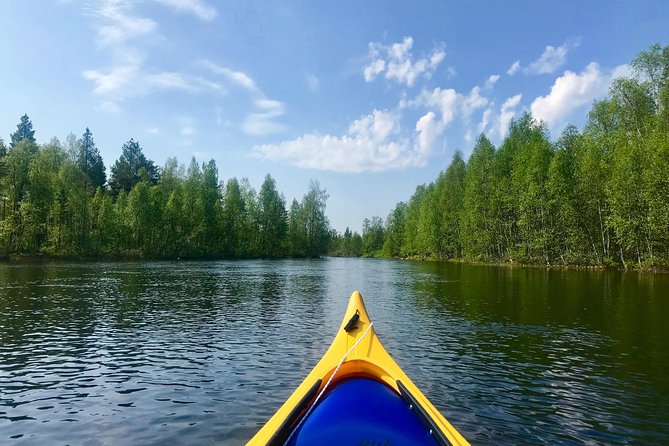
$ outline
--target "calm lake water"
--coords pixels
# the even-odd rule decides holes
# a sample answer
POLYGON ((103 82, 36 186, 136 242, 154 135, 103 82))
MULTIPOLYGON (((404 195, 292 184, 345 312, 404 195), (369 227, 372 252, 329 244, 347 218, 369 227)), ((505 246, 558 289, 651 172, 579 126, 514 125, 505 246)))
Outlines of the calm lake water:
POLYGON ((326 350, 340 324, 349 294, 360 289, 379 335, 391 354, 443 414, 474 444, 669 444, 669 275, 590 271, 565 271, 384 260, 326 259, 307 261, 60 263, 28 265, 0 264, 0 444, 244 444, 291 393, 326 350))

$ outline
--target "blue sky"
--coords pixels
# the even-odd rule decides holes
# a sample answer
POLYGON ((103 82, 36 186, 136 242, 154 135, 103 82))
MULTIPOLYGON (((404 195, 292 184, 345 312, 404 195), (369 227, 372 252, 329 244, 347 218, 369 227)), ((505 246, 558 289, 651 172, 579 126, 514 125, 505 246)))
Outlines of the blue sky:
POLYGON ((417 185, 432 181, 445 168, 458 148, 468 157, 477 134, 484 132, 498 145, 510 120, 527 110, 547 122, 555 139, 568 122, 581 126, 593 100, 605 96, 612 78, 629 73, 627 62, 652 43, 668 44, 669 1, 536 2, 462 1, 435 2, 362 1, 215 2, 211 0, 119 0, 3 2, 0 15, 0 135, 6 141, 24 112, 31 117, 39 143, 90 128, 108 169, 120 155, 122 144, 131 138, 139 141, 146 155, 160 165, 173 155, 186 165, 194 155, 199 161, 216 160, 221 179, 247 177, 257 190, 265 174, 270 172, 289 201, 302 196, 313 178, 329 192, 328 214, 335 229, 360 229, 363 218, 378 215, 385 218, 396 202, 408 200, 417 185))

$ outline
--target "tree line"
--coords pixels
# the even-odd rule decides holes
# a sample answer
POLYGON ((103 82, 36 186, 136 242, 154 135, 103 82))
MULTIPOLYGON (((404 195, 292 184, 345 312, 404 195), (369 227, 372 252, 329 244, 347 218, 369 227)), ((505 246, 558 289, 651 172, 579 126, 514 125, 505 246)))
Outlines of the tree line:
POLYGON ((24 114, 7 144, 0 138, 0 256, 25 255, 42 255, 60 257, 147 258, 195 258, 316 257, 327 253, 331 230, 325 212, 328 195, 317 182, 312 182, 301 201, 293 200, 288 207, 273 178, 268 173, 257 193, 247 179, 220 181, 214 160, 200 164, 193 158, 187 167, 170 157, 162 169, 144 156, 140 143, 132 139, 123 145, 121 157, 112 165, 109 179, 101 156, 94 142, 92 132, 87 128, 80 138, 70 134, 64 144, 54 138, 48 144, 37 145, 30 118, 24 114))
POLYGON ((419 186, 408 201, 398 203, 384 221, 380 218, 365 219, 361 236, 349 231, 337 235, 332 245, 334 254, 397 257, 429 257, 490 262, 514 262, 526 264, 599 265, 627 267, 669 266, 669 46, 654 45, 631 61, 633 77, 616 79, 612 84, 608 97, 593 104, 582 132, 572 125, 566 127, 557 141, 551 142, 545 123, 537 121, 528 113, 511 122, 507 135, 499 147, 495 147, 484 134, 480 135, 467 162, 457 151, 448 167, 433 183, 419 186))

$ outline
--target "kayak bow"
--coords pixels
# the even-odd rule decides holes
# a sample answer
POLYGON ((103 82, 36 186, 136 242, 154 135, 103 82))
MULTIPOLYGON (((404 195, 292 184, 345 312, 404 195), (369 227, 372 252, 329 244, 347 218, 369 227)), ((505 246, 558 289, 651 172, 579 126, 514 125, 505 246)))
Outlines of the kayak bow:
POLYGON ((407 376, 384 348, 373 327, 360 293, 356 291, 351 295, 344 319, 339 330, 328 351, 289 398, 250 441, 248 445, 302 445, 313 444, 324 445, 333 444, 370 445, 429 444, 461 446, 469 444, 455 428, 446 420, 407 376))

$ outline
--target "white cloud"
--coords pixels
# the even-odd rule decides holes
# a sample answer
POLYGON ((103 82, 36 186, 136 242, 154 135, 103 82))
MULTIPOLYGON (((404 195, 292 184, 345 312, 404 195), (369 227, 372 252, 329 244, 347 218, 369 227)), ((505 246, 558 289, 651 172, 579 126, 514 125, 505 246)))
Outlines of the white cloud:
POLYGON ((508 129, 509 125, 511 121, 515 115, 515 109, 519 103, 522 97, 522 94, 518 94, 508 98, 502 105, 498 119, 498 129, 500 138, 504 137, 508 129))
POLYGON ((631 77, 633 74, 631 67, 627 64, 623 64, 616 67, 612 70, 611 79, 611 81, 621 77, 631 77))
POLYGON ((376 76, 384 71, 386 67, 385 61, 381 59, 376 59, 371 62, 366 66, 363 71, 364 77, 367 82, 370 82, 374 80, 376 76))
POLYGON ((483 112, 481 119, 477 127, 478 132, 481 133, 485 132, 485 131, 489 124, 492 113, 492 108, 490 107, 483 112))
MULTIPOLYGON (((145 58, 146 50, 142 52, 140 42, 128 43, 134 38, 151 34, 157 29, 158 25, 153 19, 138 16, 134 9, 136 2, 124 0, 100 0, 91 10, 91 15, 96 24, 98 45, 108 53, 107 57, 110 61, 107 67, 82 71, 82 76, 93 83, 93 95, 101 99, 100 109, 114 113, 121 112, 121 103, 126 99, 134 97, 142 97, 155 92, 164 91, 180 91, 192 94, 205 91, 225 94, 225 89, 216 82, 186 73, 173 71, 153 71, 145 69, 145 58)), ((179 8, 195 13, 203 3, 196 1, 165 0, 164 3, 173 8, 179 8)))
POLYGON ((428 154, 432 149, 436 140, 440 137, 443 132, 445 124, 441 121, 436 119, 436 114, 431 111, 421 117, 416 124, 416 132, 418 132, 417 141, 417 147, 420 153, 428 154))
POLYGON ((111 46, 120 44, 132 38, 148 34, 157 29, 157 23, 153 20, 149 18, 137 17, 130 14, 130 10, 131 4, 122 0, 103 0, 93 12, 93 14, 104 23, 98 27, 98 36, 97 41, 100 46, 111 46))
POLYGON ((209 91, 216 92, 222 94, 227 94, 227 90, 223 86, 216 82, 197 76, 195 77, 190 77, 189 81, 196 90, 209 91))
POLYGON ((525 74, 541 74, 552 73, 566 62, 566 57, 570 46, 566 41, 564 44, 556 48, 550 45, 546 46, 544 51, 540 57, 524 69, 525 74))
POLYGON ((178 90, 195 91, 196 87, 191 84, 181 73, 173 72, 160 72, 162 73, 149 74, 145 74, 143 81, 146 85, 145 89, 149 91, 156 90, 178 90))
POLYGON ((128 98, 145 96, 156 91, 182 91, 190 93, 195 93, 203 91, 215 91, 221 93, 226 92, 221 86, 215 83, 175 72, 148 73, 144 71, 141 62, 116 66, 108 71, 86 70, 81 74, 84 78, 92 81, 94 85, 93 94, 99 97, 118 102, 128 98))
MULTIPOLYGON (((147 35, 152 33, 158 29, 158 24, 155 20, 145 17, 139 17, 133 10, 136 2, 127 0, 100 0, 92 10, 92 16, 101 23, 97 26, 97 43, 103 47, 120 45, 133 38, 147 35)), ((179 12, 191 13, 204 21, 211 21, 218 15, 218 11, 213 7, 206 4, 201 0, 153 0, 161 4, 179 12)))
POLYGON ((421 107, 426 108, 427 112, 416 122, 416 137, 417 149, 422 153, 427 153, 435 149, 436 144, 450 123, 460 118, 464 126, 469 126, 471 119, 475 112, 487 106, 490 101, 481 94, 483 90, 480 86, 475 86, 466 94, 459 93, 453 89, 442 89, 437 87, 432 90, 423 90, 413 101, 402 98, 399 105, 400 109, 410 107, 416 108, 421 107))
POLYGON ((208 60, 204 60, 200 63, 214 73, 222 76, 232 84, 247 90, 252 96, 254 106, 259 110, 249 114, 241 124, 241 130, 247 134, 255 136, 261 136, 283 132, 287 129, 285 125, 275 122, 274 120, 285 113, 285 108, 282 102, 266 98, 264 94, 251 77, 242 71, 237 71, 224 67, 218 65, 208 60))
POLYGON ((150 127, 146 128, 146 133, 153 135, 159 135, 160 133, 160 129, 157 127, 150 127))
POLYGON ((483 88, 485 89, 489 89, 493 88, 493 87, 500 78, 500 76, 495 74, 490 76, 489 77, 486 81, 483 88))
MULTIPOLYGON (((431 146, 427 142, 417 147, 412 146, 409 140, 400 136, 400 118, 395 112, 376 110, 352 122, 346 134, 341 136, 323 135, 312 133, 305 134, 295 139, 276 144, 256 146, 253 150, 255 156, 263 159, 286 162, 299 167, 342 172, 358 173, 368 171, 378 172, 393 169, 398 169, 425 164, 431 146)), ((420 141, 421 136, 426 140, 430 138, 431 118, 421 118, 417 124, 420 141)))
POLYGON ((605 96, 614 78, 629 74, 629 67, 625 65, 618 66, 609 73, 602 71, 597 63, 592 62, 580 73, 576 73, 566 70, 564 74, 556 79, 549 93, 545 96, 537 97, 530 106, 532 115, 537 119, 546 121, 551 126, 557 125, 575 109, 591 102, 598 97, 605 96))
POLYGON ((507 71, 506 70, 507 75, 512 76, 520 70, 520 61, 518 60, 511 65, 507 71))
POLYGON ((446 128, 456 117, 461 112, 461 108, 464 101, 464 97, 453 89, 446 89, 436 88, 430 91, 424 90, 413 100, 402 100, 400 104, 400 108, 411 107, 425 107, 429 111, 419 119, 416 124, 417 139, 416 144, 419 153, 427 155, 433 149, 436 142, 443 133, 446 128))
POLYGON ((249 114, 242 124, 241 128, 246 134, 257 136, 262 136, 270 134, 280 133, 286 130, 286 127, 282 124, 273 121, 274 119, 284 114, 285 111, 283 103, 273 100, 262 98, 255 101, 255 106, 262 111, 249 114))
POLYGON ((373 110, 372 114, 364 116, 353 122, 349 127, 348 134, 357 136, 375 142, 381 143, 387 140, 391 136, 399 131, 399 115, 386 111, 373 110))
POLYGON ((95 85, 93 93, 97 95, 112 95, 122 88, 132 83, 132 80, 136 78, 138 69, 137 66, 121 66, 113 69, 106 74, 95 70, 89 70, 82 72, 83 78, 93 81, 95 85))
POLYGON ((252 78, 242 71, 237 71, 224 67, 219 66, 213 62, 206 60, 204 60, 200 63, 214 73, 222 76, 235 85, 242 87, 252 92, 257 92, 258 88, 252 78))
POLYGON ((476 86, 470 91, 469 95, 465 96, 462 105, 462 109, 463 117, 465 121, 469 121, 470 118, 474 111, 484 107, 488 104, 488 99, 480 95, 481 88, 476 86))
POLYGON ((420 76, 429 78, 446 56, 442 45, 435 47, 429 56, 414 60, 411 50, 414 42, 411 36, 404 38, 402 42, 387 46, 377 42, 369 42, 369 57, 370 61, 363 69, 363 74, 366 81, 371 82, 379 75, 385 72, 385 78, 411 87, 420 76))
POLYGON ((441 115, 441 121, 445 125, 453 121, 457 114, 459 105, 462 101, 462 95, 458 93, 453 89, 442 89, 437 87, 431 91, 424 90, 418 98, 414 101, 412 105, 422 105, 431 108, 437 109, 441 115))
POLYGON ((156 0, 157 2, 169 7, 179 12, 189 13, 193 14, 203 21, 210 21, 214 19, 218 16, 218 11, 213 7, 206 4, 200 0, 156 0))
MULTIPOLYGON (((411 100, 402 95, 397 111, 377 110, 352 122, 346 132, 340 136, 313 132, 276 144, 270 144, 253 147, 254 156, 264 159, 284 162, 300 167, 345 172, 381 171, 424 165, 436 148, 444 144, 444 133, 447 127, 458 118, 467 126, 475 112, 485 108, 479 128, 487 128, 493 112, 489 100, 483 94, 485 88, 491 88, 499 80, 499 75, 492 75, 486 80, 485 87, 476 86, 464 95, 451 88, 424 89, 411 100), (400 128, 401 111, 407 108, 421 108, 426 109, 415 123, 414 133, 403 133, 400 128)), ((507 126, 514 113, 514 109, 522 97, 518 95, 506 101, 502 111, 507 126)), ((406 53, 411 43, 405 41, 403 45, 398 44, 389 48, 388 53, 396 57, 406 53)), ((473 127, 465 133, 464 137, 473 140, 473 127)), ((370 64, 368 74, 375 71, 370 64)))
POLYGON ((207 91, 222 94, 226 93, 225 89, 216 83, 198 77, 194 77, 176 72, 167 72, 149 73, 145 72, 141 62, 136 64, 119 65, 106 72, 95 70, 86 70, 81 74, 84 78, 93 82, 93 95, 102 99, 104 104, 99 107, 106 111, 117 113, 121 111, 120 103, 129 98, 143 97, 156 92, 165 91, 180 91, 191 94, 207 91))
POLYGON ((400 106, 423 106, 434 109, 440 113, 441 117, 441 122, 446 125, 453 121, 456 117, 461 116, 464 121, 469 121, 473 113, 477 110, 484 107, 489 103, 488 99, 481 95, 481 88, 475 85, 466 96, 452 89, 446 89, 436 88, 430 91, 423 90, 417 98, 411 101, 403 101, 400 106))
POLYGON ((313 92, 318 91, 320 87, 320 82, 318 78, 314 75, 308 72, 305 76, 305 80, 309 89, 313 92))
POLYGON ((242 124, 242 131, 250 135, 259 136, 284 132, 287 128, 282 124, 275 122, 274 119, 281 116, 285 113, 285 108, 283 103, 279 101, 268 99, 263 97, 255 101, 255 105, 260 111, 249 114, 242 124))

